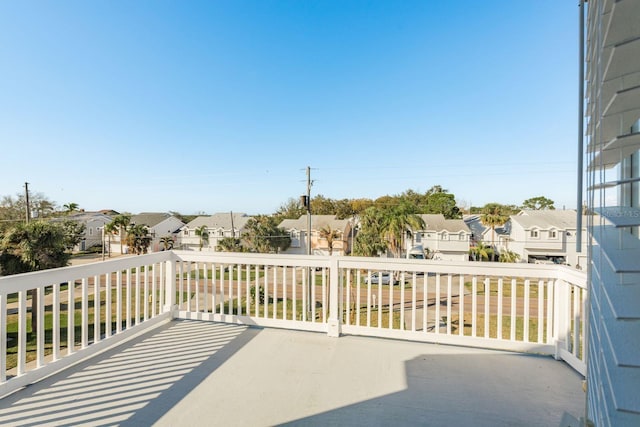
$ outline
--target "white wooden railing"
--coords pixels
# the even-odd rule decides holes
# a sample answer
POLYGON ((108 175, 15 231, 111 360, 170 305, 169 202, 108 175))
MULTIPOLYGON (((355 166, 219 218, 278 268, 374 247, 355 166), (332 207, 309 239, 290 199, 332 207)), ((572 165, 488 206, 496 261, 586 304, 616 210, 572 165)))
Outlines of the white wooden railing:
POLYGON ((180 251, 170 251, 141 256, 132 256, 104 262, 0 278, 0 396, 32 382, 172 318, 195 319, 322 332, 335 338, 343 333, 549 354, 566 361, 584 375, 586 274, 563 266, 465 262, 438 262, 418 260, 342 257, 296 256, 180 251), (373 277, 380 272, 388 272, 393 284, 380 283, 373 277), (29 326, 32 305, 37 313, 37 333, 29 326))

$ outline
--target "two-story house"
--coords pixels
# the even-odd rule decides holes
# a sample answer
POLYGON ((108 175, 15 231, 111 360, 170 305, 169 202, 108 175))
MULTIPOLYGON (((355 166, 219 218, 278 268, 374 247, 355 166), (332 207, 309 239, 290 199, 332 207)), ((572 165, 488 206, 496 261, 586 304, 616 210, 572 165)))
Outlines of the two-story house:
POLYGON ((112 221, 112 217, 106 214, 101 211, 97 212, 90 212, 82 211, 80 212, 72 213, 66 216, 55 219, 54 222, 60 223, 68 220, 73 221, 85 227, 80 243, 72 251, 84 251, 95 246, 102 247, 103 237, 102 230, 105 225, 112 221))
POLYGON ((441 214, 423 214, 419 216, 423 219, 425 226, 423 230, 411 230, 411 237, 405 242, 407 251, 414 247, 422 247, 428 257, 435 260, 464 261, 468 260, 471 237, 471 231, 465 222, 461 219, 447 219, 441 214))
MULTIPOLYGON (((146 226, 152 239, 149 248, 150 253, 164 250, 164 246, 161 242, 162 238, 169 237, 175 242, 180 229, 184 224, 180 219, 168 213, 141 213, 136 215, 132 215, 130 219, 130 225, 142 225, 146 226)), ((114 233, 109 239, 112 252, 119 253, 121 246, 124 253, 128 252, 127 244, 120 244, 122 238, 126 238, 126 235, 121 237, 118 233, 114 233)))
MULTIPOLYGON (((350 241, 351 237, 352 221, 348 219, 336 219, 336 215, 311 215, 311 254, 318 255, 344 255, 350 253, 350 241)), ((286 230, 289 234, 291 239, 291 246, 282 253, 294 254, 306 254, 308 242, 307 237, 308 224, 307 223, 307 216, 304 215, 297 219, 285 219, 279 224, 279 228, 286 230)))
POLYGON ((219 241, 226 237, 234 237, 239 239, 244 231, 246 224, 251 217, 244 213, 218 213, 208 216, 199 216, 184 226, 180 229, 177 247, 186 250, 199 250, 202 242, 202 250, 212 251, 216 251, 219 241), (202 238, 195 231, 201 229, 206 233, 206 238, 202 238))
MULTIPOLYGON (((578 268, 586 268, 587 250, 583 249, 580 253, 576 253, 577 219, 577 214, 575 210, 524 210, 516 215, 510 215, 510 232, 508 240, 501 239, 497 251, 507 249, 520 255, 520 259, 525 262, 551 262, 569 265, 578 268)), ((583 217, 582 238, 582 248, 587 248, 587 232, 586 228, 587 220, 583 217)))

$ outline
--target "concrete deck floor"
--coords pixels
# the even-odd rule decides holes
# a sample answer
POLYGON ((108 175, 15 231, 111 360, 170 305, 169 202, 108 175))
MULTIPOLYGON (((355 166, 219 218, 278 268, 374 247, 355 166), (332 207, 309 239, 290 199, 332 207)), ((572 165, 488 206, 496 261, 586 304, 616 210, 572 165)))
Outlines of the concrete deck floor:
POLYGON ((348 336, 335 339, 322 334, 272 329, 263 329, 196 321, 173 321, 122 345, 0 400, 0 425, 38 426, 43 425, 208 426, 326 425, 354 426, 389 425, 469 426, 578 426, 577 421, 583 414, 585 397, 581 387, 581 376, 564 364, 547 357, 438 345, 348 336))

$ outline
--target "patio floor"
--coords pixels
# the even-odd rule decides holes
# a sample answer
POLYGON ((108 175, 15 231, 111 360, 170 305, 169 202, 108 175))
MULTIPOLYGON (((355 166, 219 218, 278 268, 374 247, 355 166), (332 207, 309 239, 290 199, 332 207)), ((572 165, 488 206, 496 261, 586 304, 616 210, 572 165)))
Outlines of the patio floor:
POLYGON ((274 329, 264 329, 197 321, 172 321, 128 342, 0 400, 0 425, 38 426, 43 425, 208 426, 327 425, 531 426, 578 426, 577 419, 583 416, 585 399, 581 384, 582 377, 566 365, 548 357, 487 350, 350 336, 330 338, 323 334, 274 329))

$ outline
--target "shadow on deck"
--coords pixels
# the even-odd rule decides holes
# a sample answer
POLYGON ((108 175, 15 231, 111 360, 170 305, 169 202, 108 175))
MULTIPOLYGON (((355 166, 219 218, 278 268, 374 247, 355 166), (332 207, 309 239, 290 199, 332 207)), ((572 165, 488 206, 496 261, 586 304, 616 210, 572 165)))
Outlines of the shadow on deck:
POLYGON ((348 336, 337 339, 321 334, 193 321, 173 321, 124 344, 0 400, 0 424, 25 426, 48 425, 224 425, 388 425, 559 426, 583 415, 585 398, 581 388, 581 376, 563 363, 548 357, 478 349, 348 336))

